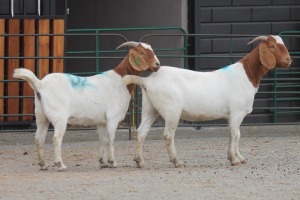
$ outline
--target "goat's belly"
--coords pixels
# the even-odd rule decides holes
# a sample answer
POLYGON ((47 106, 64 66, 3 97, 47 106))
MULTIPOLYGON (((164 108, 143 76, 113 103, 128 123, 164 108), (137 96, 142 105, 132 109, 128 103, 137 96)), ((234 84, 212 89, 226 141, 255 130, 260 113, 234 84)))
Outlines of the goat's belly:
POLYGON ((106 123, 106 121, 104 120, 100 121, 99 118, 95 118, 81 117, 71 117, 68 119, 68 123, 69 125, 73 125, 90 126, 95 125, 101 123, 106 123))
POLYGON ((228 118, 228 112, 214 112, 216 113, 210 112, 205 113, 199 112, 192 112, 182 111, 181 117, 179 117, 183 120, 194 122, 197 121, 207 121, 220 119, 224 119, 228 118))

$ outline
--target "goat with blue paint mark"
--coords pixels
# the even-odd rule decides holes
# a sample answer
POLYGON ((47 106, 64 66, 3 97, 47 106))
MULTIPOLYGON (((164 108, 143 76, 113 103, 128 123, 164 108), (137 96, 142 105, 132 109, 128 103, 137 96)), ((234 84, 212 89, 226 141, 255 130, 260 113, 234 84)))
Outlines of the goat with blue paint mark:
POLYGON ((99 160, 101 167, 116 167, 116 163, 114 155, 114 143, 115 133, 119 123, 126 115, 134 85, 125 85, 122 81, 122 77, 126 75, 140 75, 142 71, 148 70, 153 71, 158 71, 160 63, 150 45, 144 43, 130 42, 126 42, 117 48, 128 46, 133 47, 119 65, 112 70, 107 71, 101 74, 88 77, 82 77, 60 73, 53 73, 46 76, 41 80, 36 77, 33 72, 24 68, 19 68, 14 71, 13 77, 22 79, 28 82, 35 94, 35 110, 37 130, 35 136, 35 140, 38 156, 39 164, 42 170, 48 169, 44 156, 44 143, 50 122, 54 127, 54 132, 53 141, 55 158, 54 162, 59 170, 64 170, 66 167, 62 160, 61 151, 62 140, 68 124, 75 125, 97 125, 100 141, 100 158, 99 160), (137 64, 136 60, 140 61, 137 64))

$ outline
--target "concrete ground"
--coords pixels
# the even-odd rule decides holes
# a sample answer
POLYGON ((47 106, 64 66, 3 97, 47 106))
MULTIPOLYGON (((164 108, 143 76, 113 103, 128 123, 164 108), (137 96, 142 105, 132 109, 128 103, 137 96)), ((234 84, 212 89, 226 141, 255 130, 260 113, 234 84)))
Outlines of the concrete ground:
POLYGON ((257 127, 241 127, 241 136, 240 149, 247 162, 244 166, 231 166, 227 159, 228 137, 228 128, 216 127, 218 128, 209 127, 198 130, 191 128, 177 128, 175 143, 179 157, 185 162, 186 168, 175 168, 169 161, 162 135, 162 128, 153 128, 146 140, 143 151, 145 160, 145 167, 141 169, 136 168, 133 161, 135 141, 128 141, 128 131, 118 129, 115 145, 115 153, 118 167, 113 169, 109 168, 100 169, 98 161, 98 137, 95 131, 68 131, 65 135, 63 146, 63 159, 68 168, 63 172, 57 172, 53 165, 53 148, 51 142, 52 132, 49 133, 46 139, 45 156, 50 166, 48 171, 40 171, 37 162, 37 158, 34 143, 34 132, 20 132, 0 133, 0 199, 135 199, 296 199, 300 199, 300 126, 263 126, 257 127))

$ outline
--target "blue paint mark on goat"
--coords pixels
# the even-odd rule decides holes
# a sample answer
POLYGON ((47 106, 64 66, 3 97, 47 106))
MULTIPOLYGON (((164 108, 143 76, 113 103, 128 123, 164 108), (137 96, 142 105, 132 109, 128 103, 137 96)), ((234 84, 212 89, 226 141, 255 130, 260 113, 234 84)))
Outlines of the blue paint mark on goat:
POLYGON ((88 83, 88 79, 85 77, 81 77, 69 74, 65 74, 69 80, 70 83, 73 88, 82 88, 91 87, 89 86, 95 87, 95 86, 88 83))
POLYGON ((221 70, 225 70, 225 71, 229 70, 229 66, 226 66, 220 69, 221 70))

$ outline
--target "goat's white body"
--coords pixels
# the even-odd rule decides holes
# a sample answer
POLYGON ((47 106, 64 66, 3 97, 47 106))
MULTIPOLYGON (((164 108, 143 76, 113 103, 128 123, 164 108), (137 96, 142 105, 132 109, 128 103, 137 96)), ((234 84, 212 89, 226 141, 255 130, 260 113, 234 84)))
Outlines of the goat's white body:
POLYGON ((50 122, 54 127, 54 133, 53 140, 55 156, 55 163, 61 171, 66 168, 62 160, 61 153, 61 147, 62 141, 66 128, 66 124, 77 125, 97 125, 97 129, 100 139, 100 163, 104 166, 110 166, 115 167, 116 163, 114 157, 114 142, 115 132, 120 121, 123 120, 126 114, 131 96, 128 91, 127 86, 123 84, 121 76, 112 70, 105 72, 101 74, 89 77, 80 77, 67 74, 57 73, 50 74, 46 76, 41 80, 37 79, 35 75, 30 71, 25 69, 15 69, 14 77, 23 79, 27 81, 33 89, 35 94, 35 109, 37 128, 35 139, 38 152, 39 163, 42 169, 47 169, 44 157, 44 142, 50 122))
POLYGON ((125 76, 124 79, 125 84, 134 83, 141 86, 143 94, 142 121, 138 131, 137 143, 135 159, 139 167, 143 167, 142 146, 145 138, 157 116, 160 115, 165 119, 165 125, 164 136, 166 140, 167 149, 171 160, 177 167, 182 165, 182 162, 178 160, 174 144, 174 134, 180 119, 191 121, 202 121, 219 119, 223 118, 228 120, 231 135, 228 156, 233 165, 246 162, 239 152, 238 143, 240 136, 239 126, 246 115, 252 111, 255 93, 258 91, 249 80, 241 62, 238 62, 227 67, 211 72, 198 72, 167 66, 161 67, 159 71, 145 78, 133 76, 125 76))
MULTIPOLYGON (((68 118, 68 124, 75 125, 89 125, 106 124, 108 119, 109 120, 121 121, 125 116, 130 100, 130 96, 126 86, 122 84, 121 77, 112 70, 98 75, 87 77, 79 77, 66 74, 55 73, 47 75, 44 79, 41 80, 41 87, 37 89, 41 96, 41 100, 35 97, 35 103, 39 105, 41 101, 43 111, 51 121, 60 118, 68 118)), ((41 107, 36 107, 36 109, 41 109, 41 107)))
POLYGON ((159 111, 161 115, 165 115, 177 117, 180 113, 180 119, 191 121, 203 121, 223 118, 228 119, 232 113, 241 112, 247 114, 251 112, 255 94, 258 90, 253 87, 246 74, 241 63, 236 63, 232 65, 212 72, 197 72, 171 67, 163 67, 157 72, 152 74, 148 77, 143 79, 145 90, 155 109, 159 111))

